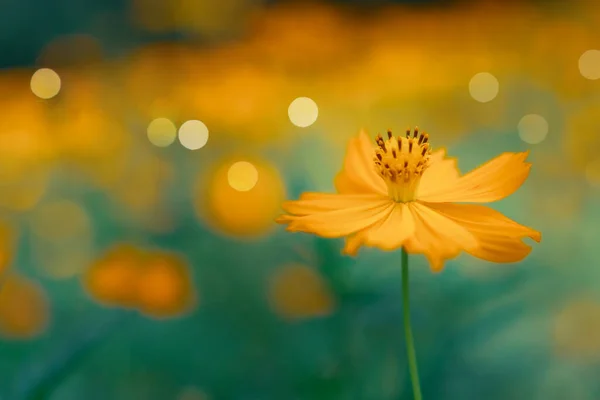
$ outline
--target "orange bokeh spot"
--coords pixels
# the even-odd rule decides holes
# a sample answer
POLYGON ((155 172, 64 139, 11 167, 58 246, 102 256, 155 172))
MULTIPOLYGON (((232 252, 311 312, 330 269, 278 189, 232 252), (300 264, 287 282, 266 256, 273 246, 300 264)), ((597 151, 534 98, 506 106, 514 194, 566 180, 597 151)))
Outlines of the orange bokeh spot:
POLYGON ((10 226, 4 222, 0 222, 0 278, 5 270, 6 270, 12 259, 14 250, 14 233, 10 226))
POLYGON ((3 168, 0 174, 0 182, 9 177, 21 177, 30 170, 38 166, 44 166, 56 157, 56 148, 52 133, 48 128, 48 116, 44 104, 29 91, 29 82, 31 78, 31 71, 15 71, 7 74, 3 72, 0 76, 0 85, 10 96, 0 96, 0 106, 3 111, 2 118, 0 118, 0 164, 3 168))
POLYGON ((93 264, 84 277, 84 285, 92 297, 100 303, 108 305, 134 308, 147 315, 159 318, 169 317, 181 314, 190 309, 195 304, 196 296, 187 265, 184 260, 175 255, 161 252, 147 252, 129 245, 119 245, 111 250, 103 257, 93 264))
POLYGON ((11 275, 6 277, 2 285, 0 285, 0 334, 5 337, 15 339, 29 339, 39 335, 44 331, 48 323, 49 315, 49 306, 47 297, 42 287, 36 283, 25 278, 12 273, 11 275))
POLYGON ((135 304, 135 292, 134 288, 139 274, 139 264, 141 253, 138 249, 127 245, 121 245, 112 249, 103 257, 93 264, 89 270, 84 274, 84 284, 87 289, 93 298, 99 302, 110 305, 131 306, 135 304))
POLYGON ((329 290, 318 274, 311 268, 301 265, 290 265, 275 273, 270 282, 270 287, 269 294, 271 306, 277 314, 287 319, 297 319, 315 317, 329 315, 332 311, 334 307, 334 300, 331 295, 329 290))
POLYGON ((137 300, 140 310, 146 314, 156 317, 164 317, 180 314, 188 310, 195 301, 195 296, 189 273, 183 260, 174 255, 156 254, 149 254, 143 264, 137 284, 137 300))
POLYGON ((271 165, 259 160, 248 159, 256 169, 258 177, 256 183, 250 190, 240 191, 232 187, 228 179, 228 174, 230 167, 241 159, 246 162, 246 158, 232 158, 231 161, 219 164, 212 174, 207 177, 203 174, 198 177, 194 200, 196 212, 199 217, 206 220, 212 227, 224 233, 241 236, 251 236, 264 234, 276 227, 274 220, 281 212, 280 206, 285 196, 285 186, 277 170, 271 165))

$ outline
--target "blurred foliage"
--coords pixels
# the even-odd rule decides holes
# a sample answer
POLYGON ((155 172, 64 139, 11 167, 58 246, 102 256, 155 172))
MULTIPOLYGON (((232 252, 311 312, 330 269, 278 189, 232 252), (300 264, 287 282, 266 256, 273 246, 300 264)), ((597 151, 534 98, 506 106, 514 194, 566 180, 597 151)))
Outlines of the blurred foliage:
POLYGON ((422 258, 411 259, 414 326, 425 399, 597 399, 600 350, 597 253, 600 187, 598 79, 590 79, 600 68, 594 55, 581 57, 598 43, 600 15, 594 2, 561 3, 481 2, 419 8, 381 2, 380 6, 296 2, 276 4, 244 0, 213 2, 131 0, 125 13, 109 1, 101 6, 67 1, 61 10, 36 2, 0 5, 0 19, 12 15, 0 28, 1 65, 23 59, 14 49, 28 45, 36 54, 36 63, 0 71, 0 398, 104 399, 393 399, 410 397, 402 333, 399 255, 367 250, 355 260, 340 256, 341 242, 282 232, 273 223, 282 201, 306 191, 330 191, 349 137, 363 127, 371 133, 419 125, 430 133, 434 147, 447 147, 463 172, 504 151, 530 150, 534 166, 530 179, 516 195, 495 205, 502 213, 543 231, 544 241, 519 265, 492 265, 463 256, 448 265, 443 274, 431 276, 422 258), (167 118, 178 128, 187 120, 202 120, 210 130, 207 144, 194 152, 177 141, 166 147, 156 147, 147 139, 147 127, 156 118, 167 118), (304 129, 291 124, 288 107, 296 97, 311 97, 318 106, 318 120, 304 129), (232 184, 229 167, 240 161, 253 164, 258 180, 242 175, 245 191, 232 184), (533 113, 548 122, 548 132, 520 132, 519 120, 533 113), (20 20, 40 31, 28 36, 17 26, 20 20), (59 35, 49 35, 49 23, 66 23, 59 35), (50 68, 59 76, 44 74, 32 78, 38 68, 50 68), (523 142, 528 136, 542 139, 537 145, 523 142), (472 81, 482 71, 493 78, 472 81))

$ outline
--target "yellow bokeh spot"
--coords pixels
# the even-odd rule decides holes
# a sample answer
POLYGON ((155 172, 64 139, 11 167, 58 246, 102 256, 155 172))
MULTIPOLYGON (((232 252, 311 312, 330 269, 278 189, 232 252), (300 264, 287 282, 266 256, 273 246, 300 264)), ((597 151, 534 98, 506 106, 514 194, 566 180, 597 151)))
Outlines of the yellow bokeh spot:
POLYGON ((579 59, 579 70, 582 76, 587 79, 594 80, 600 79, 600 50, 588 50, 581 55, 579 59))
POLYGON ((548 133, 549 127, 547 120, 542 116, 535 114, 529 114, 522 117, 518 124, 519 137, 525 142, 529 144, 539 144, 545 139, 548 133))
POLYGON ((10 194, 13 190, 3 186, 7 180, 15 180, 29 182, 22 177, 30 174, 39 167, 47 171, 46 164, 56 156, 57 144, 54 132, 49 128, 49 116, 47 106, 37 98, 22 88, 30 83, 31 75, 18 72, 3 71, 0 75, 0 85, 5 93, 11 93, 11 95, 0 98, 0 107, 3 111, 0 120, 0 175, 0 184, 3 188, 3 197, 10 194))
POLYGON ((279 315, 287 319, 298 319, 330 315, 334 307, 334 301, 328 288, 319 275, 312 269, 303 265, 290 265, 284 267, 276 272, 271 278, 269 284, 269 297, 270 303, 274 311, 279 315))
POLYGON ((201 148, 205 146, 208 140, 209 136, 209 132, 207 126, 203 122, 196 120, 189 120, 182 124, 179 130, 179 140, 182 145, 186 148, 190 150, 196 150, 201 148))
POLYGON ((31 226, 32 231, 37 235, 49 241, 58 241, 84 235, 90 232, 90 220, 85 210, 77 203, 67 200, 59 200, 41 205, 32 213, 31 226))
POLYGON ((78 275, 88 267, 92 259, 93 249, 91 237, 84 235, 84 236, 58 242, 51 242, 39 240, 32 242, 31 247, 34 261, 37 268, 44 276, 57 280, 68 279, 78 275))
POLYGON ((600 158, 590 161, 587 165, 585 171, 585 175, 588 182, 592 185, 596 186, 600 186, 600 158))
POLYGON ((241 161, 233 164, 229 169, 227 175, 229 185, 236 190, 244 192, 244 191, 248 191, 255 187, 259 177, 257 169, 253 164, 245 161, 241 161))
POLYGON ((150 142, 154 145, 158 147, 166 147, 172 144, 175 140, 177 136, 177 128, 173 122, 166 118, 157 118, 150 122, 147 128, 147 135, 150 142))
POLYGON ((67 200, 57 200, 50 202, 44 203, 35 208, 29 215, 31 232, 34 234, 31 245, 35 264, 39 271, 49 277, 57 279, 66 279, 77 275, 89 265, 92 243, 92 231, 91 222, 87 213, 80 204, 67 200))
POLYGON ((281 212, 280 205, 285 196, 285 187, 277 170, 269 164, 255 160, 252 163, 258 172, 259 179, 251 190, 245 191, 239 191, 233 188, 229 183, 227 175, 231 165, 228 161, 219 165, 214 171, 210 171, 208 176, 200 173, 195 188, 195 209, 198 216, 206 221, 214 228, 225 233, 243 236, 250 236, 264 234, 277 225, 273 221, 281 212))
POLYGON ((292 101, 288 109, 288 115, 291 122, 295 125, 299 127, 307 127, 313 124, 317 120, 318 114, 318 107, 315 101, 307 97, 299 97, 292 101))
POLYGON ((14 274, 9 274, 0 286, 0 333, 2 336, 14 339, 29 339, 37 336, 43 332, 48 324, 49 314, 49 306, 47 297, 42 287, 36 283, 18 275, 14 274))
POLYGON ((136 284, 140 273, 139 271, 142 254, 137 248, 127 245, 119 245, 114 248, 109 250, 103 257, 98 260, 88 269, 83 277, 84 281, 84 285, 92 297, 100 303, 127 307, 132 306, 136 303, 136 284))
POLYGON ((470 81, 469 86, 469 91, 472 98, 479 102, 485 103, 490 101, 494 99, 497 95, 499 91, 499 83, 496 77, 489 73, 485 72, 481 72, 473 76, 470 81))
POLYGON ((49 99, 57 95, 61 88, 61 80, 58 74, 51 69, 43 68, 36 71, 32 76, 30 83, 31 90, 36 96, 42 99, 49 99))
POLYGON ((148 315, 156 317, 165 317, 177 315, 190 309, 195 303, 195 297, 191 279, 187 266, 183 260, 173 255, 155 254, 148 254, 144 259, 141 269, 141 273, 137 282, 137 300, 140 310, 148 315))
POLYGON ((581 298, 566 305, 555 317, 553 333, 555 347, 557 352, 564 357, 583 358, 583 359, 590 358, 597 359, 600 355, 600 303, 594 299, 590 298, 581 298))

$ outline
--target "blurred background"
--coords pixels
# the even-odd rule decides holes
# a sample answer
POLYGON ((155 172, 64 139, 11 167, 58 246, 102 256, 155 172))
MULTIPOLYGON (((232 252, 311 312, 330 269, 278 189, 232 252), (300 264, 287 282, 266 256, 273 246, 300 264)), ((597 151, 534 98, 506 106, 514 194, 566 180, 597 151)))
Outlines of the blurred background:
POLYGON ((297 198, 302 191, 331 191, 349 138, 365 127, 372 134, 416 125, 430 133, 433 146, 447 147, 463 172, 502 152, 530 150, 534 166, 529 180, 515 195, 492 206, 510 217, 543 232, 543 240, 526 260, 516 265, 493 265, 465 255, 448 263, 442 274, 431 274, 423 257, 411 257, 413 326, 425 399, 493 399, 596 400, 600 398, 600 230, 600 15, 596 1, 414 1, 106 0, 2 0, 0 8, 0 399, 122 400, 385 400, 412 398, 404 348, 399 254, 364 249, 356 259, 340 256, 342 241, 288 233, 273 223, 283 200, 297 198))

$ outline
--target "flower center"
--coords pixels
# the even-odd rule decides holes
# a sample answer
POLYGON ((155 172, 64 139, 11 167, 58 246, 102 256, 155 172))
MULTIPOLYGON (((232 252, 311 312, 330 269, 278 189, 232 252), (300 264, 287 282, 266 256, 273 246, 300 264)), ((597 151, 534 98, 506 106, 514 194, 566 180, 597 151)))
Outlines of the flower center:
POLYGON ((417 126, 413 131, 412 138, 410 128, 406 132, 406 137, 393 136, 391 130, 387 132, 388 140, 384 140, 381 135, 377 135, 375 140, 378 147, 374 151, 374 160, 377 173, 382 177, 388 188, 388 194, 395 202, 407 202, 414 201, 421 177, 423 173, 429 165, 429 159, 431 151, 428 141, 429 137, 427 133, 419 133, 417 126))

